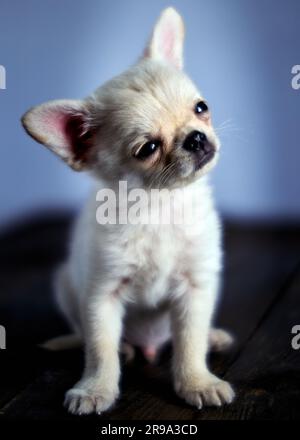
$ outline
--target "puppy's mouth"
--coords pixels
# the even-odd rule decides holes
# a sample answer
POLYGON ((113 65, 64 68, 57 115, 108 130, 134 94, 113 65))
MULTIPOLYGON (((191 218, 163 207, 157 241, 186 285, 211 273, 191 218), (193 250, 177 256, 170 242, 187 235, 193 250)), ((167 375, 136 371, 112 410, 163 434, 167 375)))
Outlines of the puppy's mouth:
POLYGON ((215 149, 211 149, 211 150, 207 152, 203 151, 200 151, 195 154, 195 171, 197 171, 204 167, 207 164, 214 158, 215 154, 215 149))

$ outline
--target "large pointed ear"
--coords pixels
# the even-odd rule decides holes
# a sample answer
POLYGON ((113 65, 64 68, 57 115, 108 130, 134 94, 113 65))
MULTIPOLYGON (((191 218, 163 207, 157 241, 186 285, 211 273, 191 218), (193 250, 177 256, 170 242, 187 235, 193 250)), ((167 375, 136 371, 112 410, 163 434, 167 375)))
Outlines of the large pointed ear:
POLYGON ((184 24, 182 18, 174 8, 170 7, 163 11, 155 26, 149 43, 145 51, 144 56, 147 57, 168 62, 179 69, 183 69, 183 51, 184 29, 184 24))
POLYGON ((65 161, 75 170, 82 170, 87 168, 89 153, 92 143, 91 116, 87 105, 84 101, 68 100, 56 100, 35 107, 29 110, 22 118, 23 125, 28 134, 32 136, 37 141, 46 146, 65 161))

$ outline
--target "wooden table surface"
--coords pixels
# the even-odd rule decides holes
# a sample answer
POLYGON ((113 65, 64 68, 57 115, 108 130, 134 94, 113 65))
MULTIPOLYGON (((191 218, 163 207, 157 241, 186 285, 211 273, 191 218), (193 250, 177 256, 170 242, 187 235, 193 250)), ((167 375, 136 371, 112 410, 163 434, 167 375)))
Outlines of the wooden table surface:
MULTIPOLYGON (((122 396, 113 410, 98 418, 108 420, 179 420, 300 419, 300 350, 294 350, 291 345, 291 330, 294 325, 300 325, 300 227, 273 227, 266 225, 249 225, 225 224, 225 263, 223 293, 216 319, 217 324, 231 331, 236 337, 235 347, 226 354, 211 355, 210 361, 213 371, 232 382, 237 392, 237 398, 233 404, 220 409, 209 408, 198 411, 177 398, 173 391, 170 376, 171 347, 167 348, 156 366, 147 365, 139 354, 132 365, 123 365, 122 396)), ((0 241, 0 325, 5 326, 7 334, 7 349, 0 351, 0 418, 14 420, 71 420, 77 417, 68 414, 62 406, 64 393, 79 378, 83 365, 83 355, 81 350, 52 353, 39 348, 38 344, 47 339, 68 332, 67 327, 55 308, 52 297, 51 274, 56 264, 63 259, 66 252, 70 217, 62 215, 48 216, 47 220, 41 218, 2 233, 0 241)))

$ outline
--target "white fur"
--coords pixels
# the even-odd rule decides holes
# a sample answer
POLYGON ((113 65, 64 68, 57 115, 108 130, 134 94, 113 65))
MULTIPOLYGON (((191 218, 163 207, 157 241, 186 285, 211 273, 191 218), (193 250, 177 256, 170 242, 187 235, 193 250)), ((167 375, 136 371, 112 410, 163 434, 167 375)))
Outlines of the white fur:
MULTIPOLYGON (((158 349, 171 338, 174 352, 173 367, 174 383, 177 393, 189 403, 200 408, 204 405, 218 405, 231 402, 235 394, 230 385, 210 373, 206 360, 209 343, 220 349, 230 344, 230 337, 222 331, 210 333, 211 322, 218 294, 220 273, 222 265, 220 226, 205 174, 215 165, 219 148, 219 143, 211 125, 210 116, 196 117, 192 106, 202 97, 196 88, 180 69, 182 64, 183 23, 177 12, 169 8, 160 17, 143 59, 126 72, 98 89, 93 96, 74 107, 75 123, 80 122, 79 133, 92 133, 85 145, 86 137, 80 139, 81 147, 87 145, 89 154, 81 158, 67 133, 53 135, 53 122, 47 123, 47 104, 28 113, 23 120, 26 129, 38 140, 42 140, 45 124, 48 140, 42 141, 78 170, 82 166, 89 169, 96 179, 96 186, 74 228, 69 259, 59 270, 56 279, 57 300, 77 336, 84 341, 86 362, 82 378, 66 395, 66 404, 71 413, 82 414, 105 411, 114 404, 119 394, 120 365, 119 354, 122 337, 128 342, 141 348, 149 360, 153 360, 158 349), (184 188, 186 200, 197 211, 191 224, 125 225, 99 225, 96 221, 96 193, 101 187, 115 189, 120 179, 126 180, 129 188, 141 187, 150 192, 151 185, 184 188), (194 157, 180 147, 190 130, 201 130, 215 147, 216 157, 198 171, 194 171, 194 157), (164 147, 143 163, 132 158, 132 154, 146 142, 149 135, 163 137, 164 147), (169 153, 174 169, 165 181, 161 163, 169 153), (166 34, 168 41, 165 47, 166 34)), ((175 211, 181 208, 183 201, 179 191, 173 202, 175 211)), ((61 345, 62 340, 58 340, 50 348, 61 345)), ((66 100, 62 109, 65 118, 66 100)), ((59 102, 53 107, 59 111, 59 102)))

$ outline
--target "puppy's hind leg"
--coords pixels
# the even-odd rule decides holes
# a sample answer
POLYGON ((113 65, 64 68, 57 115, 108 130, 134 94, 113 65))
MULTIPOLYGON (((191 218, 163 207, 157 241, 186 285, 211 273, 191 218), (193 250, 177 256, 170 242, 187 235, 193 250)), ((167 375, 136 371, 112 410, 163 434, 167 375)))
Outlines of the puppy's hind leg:
POLYGON ((210 330, 209 335, 209 347, 210 351, 215 352, 222 352, 227 350, 230 349, 234 342, 234 339, 232 335, 226 331, 221 329, 214 328, 210 330))
POLYGON ((53 338, 39 345, 42 348, 53 351, 58 351, 76 348, 80 347, 83 344, 80 327, 79 316, 76 297, 74 289, 71 284, 71 281, 68 274, 67 265, 63 264, 57 271, 54 277, 54 284, 55 298, 59 308, 68 322, 73 333, 53 338))
POLYGON ((57 271, 54 278, 54 282, 55 298, 60 310, 63 314, 67 320, 71 328, 76 334, 80 334, 80 317, 78 305, 78 301, 75 290, 72 284, 69 273, 67 264, 63 264, 57 271))
POLYGON ((51 351, 60 351, 73 349, 82 347, 83 343, 82 339, 79 335, 75 334, 69 334, 67 335, 63 335, 46 341, 39 346, 42 348, 51 351))
POLYGON ((135 357, 136 351, 134 346, 124 341, 123 341, 120 346, 120 353, 123 355, 125 363, 127 364, 131 363, 134 359, 135 357))

